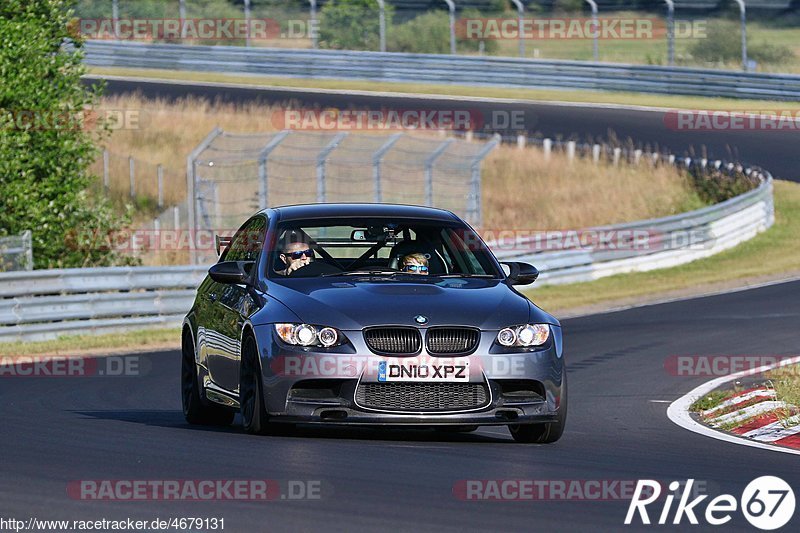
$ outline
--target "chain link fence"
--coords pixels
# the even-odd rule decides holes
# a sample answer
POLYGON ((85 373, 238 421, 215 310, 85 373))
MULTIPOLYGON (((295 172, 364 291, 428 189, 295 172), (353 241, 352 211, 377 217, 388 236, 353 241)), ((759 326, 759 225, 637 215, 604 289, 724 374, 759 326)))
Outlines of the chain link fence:
POLYGON ((286 131, 263 134, 230 134, 216 128, 189 156, 187 165, 190 195, 195 200, 189 204, 189 225, 195 231, 229 231, 236 228, 255 211, 271 206, 319 202, 368 202, 414 204, 438 207, 452 211, 476 227, 480 227, 482 215, 480 176, 481 162, 499 142, 495 137, 485 142, 470 142, 451 138, 415 136, 404 133, 388 135, 329 132, 286 131))
POLYGON ((0 272, 13 271, 29 271, 33 269, 32 240, 32 232, 28 230, 19 235, 0 237, 0 272))

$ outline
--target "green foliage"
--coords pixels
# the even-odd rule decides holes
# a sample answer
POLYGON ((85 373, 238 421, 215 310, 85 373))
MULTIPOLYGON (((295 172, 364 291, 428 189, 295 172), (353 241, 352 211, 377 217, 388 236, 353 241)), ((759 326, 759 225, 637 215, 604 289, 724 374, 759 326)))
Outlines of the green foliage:
MULTIPOLYGON (((446 54, 450 52, 450 43, 449 16, 448 11, 430 10, 402 24, 392 27, 388 33, 388 50, 398 52, 446 54)), ((458 36, 464 33, 459 31, 457 26, 456 32, 457 38, 456 46, 458 51, 465 52, 478 52, 481 43, 473 39, 468 39, 458 36)), ((488 54, 496 51, 498 43, 494 40, 485 40, 484 45, 484 51, 488 54)), ((475 18, 486 16, 472 10, 467 10, 460 17, 465 18, 475 18)))
POLYGON ((754 177, 749 177, 741 172, 735 172, 731 174, 724 173, 713 170, 704 171, 698 168, 694 167, 688 170, 693 186, 702 201, 707 204, 715 204, 729 199, 751 190, 759 185, 758 179, 754 177))
MULTIPOLYGON (((702 39, 691 45, 689 51, 696 60, 717 63, 736 63, 741 61, 741 33, 740 26, 736 23, 724 21, 719 21, 708 27, 706 38, 702 39)), ((775 45, 764 42, 748 43, 748 57, 760 63, 771 64, 778 64, 790 61, 794 58, 794 52, 789 48, 782 45, 775 45)))
POLYGON ((36 268, 107 265, 128 261, 110 251, 90 246, 87 239, 90 234, 111 232, 126 221, 116 218, 108 202, 89 193, 88 189, 97 178, 90 174, 87 167, 98 156, 94 141, 108 129, 101 124, 98 132, 87 131, 78 117, 98 100, 99 89, 86 89, 79 80, 84 71, 80 41, 75 41, 71 48, 66 45, 73 36, 70 32, 70 14, 65 0, 4 0, 0 7, 0 109, 0 235, 13 235, 29 229, 33 231, 34 264, 36 268), (38 120, 19 120, 25 114, 38 120))
MULTIPOLYGON (((324 5, 320 13, 319 23, 320 47, 334 49, 357 50, 378 50, 380 46, 379 35, 379 12, 378 3, 374 0, 331 0, 324 5)), ((387 33, 392 19, 393 9, 387 1, 385 16, 386 14, 387 33)))

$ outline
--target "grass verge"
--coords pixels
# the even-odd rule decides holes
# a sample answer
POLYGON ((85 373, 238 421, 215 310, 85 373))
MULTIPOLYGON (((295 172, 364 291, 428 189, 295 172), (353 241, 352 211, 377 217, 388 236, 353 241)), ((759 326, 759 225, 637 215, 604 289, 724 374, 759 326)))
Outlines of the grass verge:
POLYGON ((190 71, 171 71, 155 69, 142 69, 111 67, 90 67, 89 73, 95 75, 153 78, 168 80, 227 83, 308 89, 349 90, 473 97, 500 98, 526 100, 652 107, 682 109, 755 111, 764 112, 773 108, 777 111, 789 111, 800 110, 800 102, 770 102, 762 100, 754 100, 647 94, 628 92, 609 92, 551 89, 533 89, 490 87, 478 87, 413 83, 397 83, 351 80, 317 79, 254 76, 190 71))
POLYGON ((0 357, 7 357, 37 355, 60 355, 67 356, 81 354, 103 354, 113 351, 123 350, 128 351, 158 349, 178 349, 180 345, 180 328, 168 328, 164 329, 141 330, 93 336, 89 335, 64 336, 57 339, 45 341, 0 343, 0 357))
POLYGON ((800 273, 800 249, 797 245, 797 237, 800 233, 800 184, 786 181, 775 180, 775 223, 772 228, 750 240, 731 249, 710 257, 672 268, 612 276, 589 282, 564 285, 542 286, 528 290, 525 294, 538 305, 557 315, 586 308, 589 313, 593 305, 608 309, 638 303, 649 298, 707 292, 732 286, 740 286, 760 279, 783 277, 800 273))
MULTIPOLYGON (((800 364, 777 368, 766 375, 770 379, 775 390, 777 400, 782 401, 790 405, 800 407, 800 364)), ((775 411, 777 415, 787 426, 793 425, 797 425, 797 410, 785 409, 779 409, 775 411)))

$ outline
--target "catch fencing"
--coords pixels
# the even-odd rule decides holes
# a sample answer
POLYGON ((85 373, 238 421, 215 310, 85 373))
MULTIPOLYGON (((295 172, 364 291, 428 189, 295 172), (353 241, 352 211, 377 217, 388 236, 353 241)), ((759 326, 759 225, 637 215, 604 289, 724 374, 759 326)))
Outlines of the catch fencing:
POLYGON ((15 271, 28 271, 33 270, 32 231, 28 230, 19 235, 0 237, 0 272, 15 271))

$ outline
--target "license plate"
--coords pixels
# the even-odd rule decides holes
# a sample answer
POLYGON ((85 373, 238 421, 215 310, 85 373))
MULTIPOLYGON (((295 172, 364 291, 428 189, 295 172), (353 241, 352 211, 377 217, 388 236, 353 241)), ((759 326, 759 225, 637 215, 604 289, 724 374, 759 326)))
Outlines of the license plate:
POLYGON ((469 361, 440 363, 430 362, 421 363, 417 362, 391 362, 381 361, 378 366, 378 382, 469 382, 469 361))

